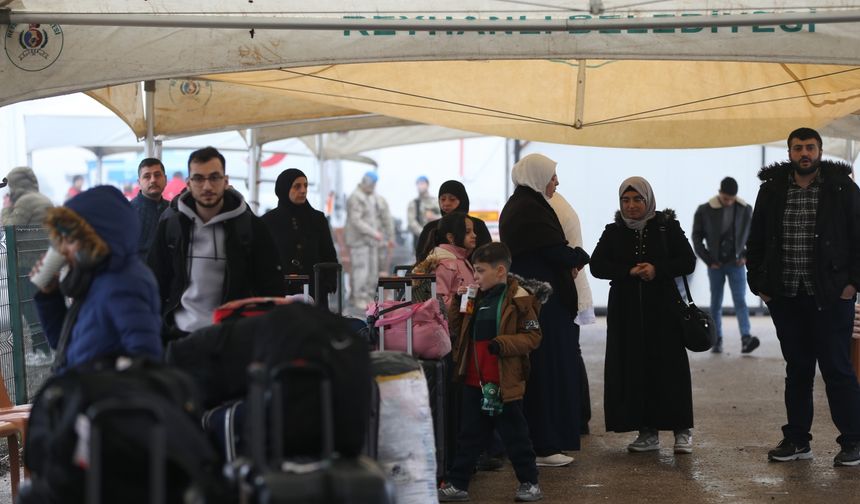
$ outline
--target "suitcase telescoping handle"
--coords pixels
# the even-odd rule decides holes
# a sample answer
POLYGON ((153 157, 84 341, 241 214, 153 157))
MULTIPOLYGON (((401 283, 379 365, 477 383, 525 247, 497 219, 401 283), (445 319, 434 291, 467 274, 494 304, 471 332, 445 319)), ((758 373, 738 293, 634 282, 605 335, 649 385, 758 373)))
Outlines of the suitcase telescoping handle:
POLYGON ((150 429, 149 450, 149 500, 151 504, 163 504, 166 500, 166 438, 163 413, 159 405, 153 401, 142 397, 125 397, 100 400, 89 407, 86 413, 91 422, 90 435, 89 466, 86 477, 86 504, 101 504, 101 487, 103 472, 102 447, 102 423, 106 418, 116 414, 139 413, 150 416, 153 422, 150 429))
POLYGON ((314 286, 317 297, 320 297, 321 279, 321 273, 325 270, 334 270, 336 279, 337 301, 337 313, 342 315, 343 311, 344 298, 343 289, 343 277, 342 273, 343 269, 341 264, 336 262, 325 262, 323 263, 318 263, 313 265, 314 277, 314 286))
POLYGON ((250 441, 252 461, 257 468, 279 467, 283 461, 283 431, 284 419, 283 386, 289 386, 288 381, 291 376, 312 376, 318 379, 320 384, 321 426, 321 449, 320 460, 324 462, 332 461, 334 454, 334 425, 333 398, 331 380, 327 371, 320 365, 302 360, 297 360, 278 365, 270 371, 263 363, 253 363, 249 368, 251 383, 249 394, 249 406, 252 437, 250 441), (267 388, 270 392, 269 427, 265 426, 265 399, 267 388), (271 460, 266 456, 266 445, 271 447, 272 453, 271 460), (271 433, 271 441, 267 443, 267 433, 271 433))
POLYGON ((303 295, 303 299, 306 304, 309 303, 310 297, 310 277, 307 275, 291 275, 284 275, 284 281, 286 286, 289 288, 290 284, 298 283, 298 282, 302 283, 303 295))
MULTIPOLYGON (((381 306, 384 299, 384 291, 387 289, 398 289, 402 287, 404 290, 404 306, 408 306, 412 301, 412 282, 415 280, 431 280, 431 298, 436 299, 436 279, 435 274, 411 274, 405 277, 393 276, 379 277, 378 284, 377 305, 381 306)), ((413 356, 413 329, 410 315, 406 323, 406 353, 413 356)), ((383 324, 379 324, 379 350, 384 352, 385 346, 384 334, 385 330, 383 324)), ((384 321, 384 316, 379 318, 384 321)))

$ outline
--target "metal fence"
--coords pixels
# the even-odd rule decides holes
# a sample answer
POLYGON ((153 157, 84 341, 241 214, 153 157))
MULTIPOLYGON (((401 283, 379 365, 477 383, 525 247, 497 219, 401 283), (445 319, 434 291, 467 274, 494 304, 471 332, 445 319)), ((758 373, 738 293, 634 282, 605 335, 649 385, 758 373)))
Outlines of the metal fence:
POLYGON ((44 228, 31 226, 4 226, 0 239, 0 369, 11 400, 16 404, 27 403, 50 374, 50 367, 53 360, 53 355, 39 323, 33 300, 37 288, 28 280, 28 274, 34 264, 43 256, 49 245, 47 233, 44 228))

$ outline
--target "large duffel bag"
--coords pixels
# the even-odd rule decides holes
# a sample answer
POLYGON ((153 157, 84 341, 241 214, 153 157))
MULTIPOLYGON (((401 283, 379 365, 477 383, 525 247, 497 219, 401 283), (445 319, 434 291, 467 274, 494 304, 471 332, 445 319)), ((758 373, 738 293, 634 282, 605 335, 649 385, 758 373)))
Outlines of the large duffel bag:
MULTIPOLYGON (((370 414, 371 380, 369 350, 367 343, 357 335, 343 317, 308 305, 295 304, 276 308, 264 315, 236 322, 232 330, 255 334, 254 361, 263 363, 272 370, 283 363, 301 360, 323 366, 331 380, 334 415, 334 449, 343 456, 350 457, 360 454, 365 441, 367 423, 370 414)), ((285 456, 318 455, 323 434, 319 414, 321 410, 318 380, 299 377, 291 383, 291 398, 284 413, 284 452, 285 456)))

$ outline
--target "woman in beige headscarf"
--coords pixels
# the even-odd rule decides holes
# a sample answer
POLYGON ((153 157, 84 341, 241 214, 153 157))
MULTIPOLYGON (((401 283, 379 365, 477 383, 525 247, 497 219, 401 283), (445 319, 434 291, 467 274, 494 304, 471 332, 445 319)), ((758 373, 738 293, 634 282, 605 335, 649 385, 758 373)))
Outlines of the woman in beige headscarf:
POLYGON ((620 207, 613 223, 607 225, 593 253, 590 270, 595 277, 611 280, 608 304, 604 399, 606 430, 618 432, 639 431, 639 437, 627 447, 631 453, 659 450, 658 430, 669 430, 675 433, 674 453, 690 453, 692 449, 693 406, 689 364, 676 307, 678 292, 674 282, 675 277, 692 273, 695 267, 696 257, 672 210, 657 211, 653 191, 649 183, 641 177, 631 177, 623 182, 618 191, 620 207))

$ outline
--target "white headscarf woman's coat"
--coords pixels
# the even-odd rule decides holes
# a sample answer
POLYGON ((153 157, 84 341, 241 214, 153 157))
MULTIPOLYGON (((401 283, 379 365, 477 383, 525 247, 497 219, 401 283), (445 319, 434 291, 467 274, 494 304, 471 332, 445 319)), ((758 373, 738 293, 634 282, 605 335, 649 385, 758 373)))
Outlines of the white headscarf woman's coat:
POLYGON ((656 203, 653 192, 649 182, 645 178, 638 177, 631 177, 623 181, 619 189, 619 205, 621 205, 620 199, 627 190, 631 188, 641 195, 646 201, 646 211, 644 217, 640 219, 629 219, 623 216, 623 208, 622 211, 622 217, 628 228, 642 231, 649 220, 655 216, 656 210, 656 203))
POLYGON ((512 180, 515 185, 528 187, 540 193, 546 198, 546 188, 556 171, 557 163, 549 158, 540 154, 533 153, 524 157, 513 166, 511 175, 512 180))
MULTIPOLYGON (((583 247, 580 219, 570 203, 557 191, 549 201, 559 220, 570 248, 583 247)), ((578 311, 575 321, 580 326, 595 323, 596 319, 594 311, 592 294, 588 280, 588 274, 583 270, 579 273, 574 281, 577 293, 578 303, 578 311)))

